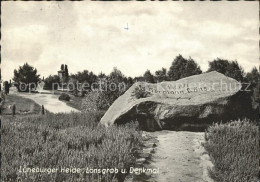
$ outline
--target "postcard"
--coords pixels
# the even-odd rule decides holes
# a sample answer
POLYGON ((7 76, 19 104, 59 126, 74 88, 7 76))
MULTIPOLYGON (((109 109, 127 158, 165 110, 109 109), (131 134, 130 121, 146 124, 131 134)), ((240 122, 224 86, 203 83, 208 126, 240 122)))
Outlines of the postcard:
POLYGON ((259 1, 191 1, 155 1, 151 2, 127 1, 115 1, 111 2, 99 1, 3 1, 1 5, 1 90, 0 98, 1 114, 1 181, 6 182, 257 182, 259 178, 259 75, 259 1))

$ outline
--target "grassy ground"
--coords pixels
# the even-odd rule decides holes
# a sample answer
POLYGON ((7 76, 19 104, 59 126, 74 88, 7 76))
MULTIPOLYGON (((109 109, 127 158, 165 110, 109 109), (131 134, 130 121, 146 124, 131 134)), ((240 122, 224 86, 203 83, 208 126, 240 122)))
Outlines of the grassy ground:
POLYGON ((65 93, 69 95, 71 99, 69 100, 71 101, 66 101, 60 100, 64 102, 69 106, 81 111, 82 109, 82 99, 84 98, 80 97, 76 97, 72 94, 69 92, 64 92, 56 90, 55 89, 54 94, 61 95, 63 93, 65 93))
POLYGON ((209 154, 214 165, 214 168, 210 170, 210 174, 213 179, 217 182, 256 182, 258 173, 259 163, 259 129, 257 125, 245 119, 245 120, 234 121, 227 124, 216 124, 210 127, 205 135, 206 140, 205 147, 209 154))
POLYGON ((69 96, 71 97, 70 101, 66 102, 67 101, 63 101, 69 106, 79 110, 82 110, 82 99, 84 98, 80 97, 76 97, 72 95, 69 96))
POLYGON ((36 114, 40 114, 41 110, 41 106, 34 102, 33 100, 21 97, 17 95, 11 94, 13 95, 7 95, 5 101, 4 107, 2 110, 2 114, 5 115, 11 115, 12 113, 12 109, 11 109, 14 104, 15 104, 16 108, 16 115, 27 115, 36 114))
POLYGON ((123 126, 114 126, 106 128, 97 124, 104 113, 100 112, 89 112, 87 113, 53 114, 48 112, 46 115, 35 115, 15 117, 9 117, 2 122, 1 136, 2 140, 1 144, 3 147, 1 152, 2 158, 1 177, 1 181, 40 181, 45 182, 98 181, 103 181, 107 182, 114 181, 118 181, 122 182, 127 174, 120 173, 121 169, 126 169, 127 172, 130 167, 135 165, 136 156, 132 152, 139 147, 141 142, 141 132, 137 130, 137 124, 130 124, 123 126), (52 168, 57 169, 57 172, 51 173, 19 173, 20 166, 30 168, 52 168), (66 173, 61 171, 62 168, 79 168, 79 173, 66 173), (101 169, 101 171, 94 173, 86 173, 86 167, 96 169, 101 169), (116 173, 105 171, 105 169, 116 169, 120 171, 116 173))

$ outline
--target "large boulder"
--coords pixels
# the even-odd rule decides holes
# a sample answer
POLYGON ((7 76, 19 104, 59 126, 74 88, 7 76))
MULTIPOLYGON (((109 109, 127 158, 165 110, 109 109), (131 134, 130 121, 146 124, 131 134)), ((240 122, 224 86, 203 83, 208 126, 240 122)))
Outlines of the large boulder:
POLYGON ((165 129, 179 129, 186 126, 188 127, 193 126, 208 124, 222 120, 232 119, 242 113, 246 109, 247 105, 243 100, 243 95, 241 83, 233 79, 215 71, 188 77, 175 81, 167 81, 155 84, 142 82, 138 82, 131 87, 113 103, 105 114, 101 119, 101 124, 108 126, 115 123, 119 124, 128 122, 132 120, 138 120, 141 127, 145 130, 151 131, 165 129))

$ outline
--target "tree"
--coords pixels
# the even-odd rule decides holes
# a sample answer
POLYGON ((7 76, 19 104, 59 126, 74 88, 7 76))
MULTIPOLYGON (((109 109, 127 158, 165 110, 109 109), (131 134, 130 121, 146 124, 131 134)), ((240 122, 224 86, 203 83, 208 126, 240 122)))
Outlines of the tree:
POLYGON ((14 73, 14 75, 13 80, 18 83, 18 90, 21 91, 21 86, 20 88, 21 83, 24 83, 26 88, 22 90, 27 91, 29 90, 28 84, 31 88, 36 87, 40 79, 40 75, 37 74, 37 69, 32 66, 31 66, 27 63, 26 62, 23 66, 19 66, 19 68, 17 71, 15 68, 14 73))
POLYGON ((1 85, 2 85, 1 72, 1 66, 0 69, 0 91, 2 91, 1 85))
POLYGON ((246 78, 245 79, 248 84, 250 84, 249 88, 251 92, 252 106, 253 108, 258 110, 260 100, 259 96, 260 84, 260 74, 256 67, 255 67, 251 70, 252 71, 246 74, 246 78))
MULTIPOLYGON (((121 71, 115 67, 114 67, 112 72, 106 77, 102 77, 104 76, 100 74, 98 89, 94 91, 90 94, 96 94, 99 96, 95 97, 98 99, 95 102, 99 103, 100 107, 102 104, 102 109, 106 109, 121 95, 126 91, 128 87, 127 83, 127 79, 121 71)), ((90 96, 93 97, 92 95, 90 96)))
POLYGON ((137 76, 139 77, 134 77, 133 81, 134 80, 136 82, 145 82, 145 80, 143 76, 137 76))
POLYGON ((97 82, 98 78, 97 75, 95 75, 91 70, 89 73, 89 80, 88 81, 90 85, 96 82, 97 82))
POLYGON ((248 82, 254 87, 257 85, 260 80, 259 81, 260 77, 260 74, 256 67, 255 67, 250 71, 252 72, 247 73, 246 76, 245 80, 248 82))
POLYGON ((154 77, 151 73, 150 70, 147 70, 144 74, 143 76, 146 82, 152 83, 156 82, 154 81, 154 77))
POLYGON ((68 82, 69 78, 68 66, 65 64, 64 72, 65 82, 68 82))
POLYGON ((173 61, 171 66, 168 72, 168 74, 169 80, 176 81, 174 80, 178 80, 182 78, 194 75, 201 74, 202 72, 200 68, 196 62, 191 58, 187 59, 183 58, 183 56, 182 55, 178 55, 173 61))
POLYGON ((66 88, 70 89, 68 90, 74 94, 72 95, 78 96, 78 94, 80 90, 78 90, 79 88, 78 89, 79 85, 78 87, 78 81, 74 78, 70 77, 69 81, 68 82, 68 87, 66 88))
POLYGON ((82 84, 83 83, 87 83, 91 86, 94 82, 96 82, 98 77, 91 71, 90 73, 88 70, 85 70, 81 72, 77 72, 76 74, 72 74, 70 77, 77 80, 78 82, 82 84))
POLYGON ((165 68, 162 68, 162 69, 155 72, 155 78, 156 82, 160 82, 168 80, 167 76, 167 72, 165 68))
POLYGON ((112 72, 110 73, 108 77, 109 79, 109 80, 113 81, 117 83, 124 82, 122 81, 126 80, 126 78, 122 72, 118 69, 115 67, 114 67, 112 72))
POLYGON ((109 75, 106 82, 107 86, 109 89, 107 90, 107 94, 111 96, 113 101, 125 92, 127 88, 127 79, 123 73, 118 69, 115 67, 114 67, 112 72, 109 75), (116 87, 118 88, 115 88, 116 87))
POLYGON ((134 82, 133 78, 132 77, 128 77, 127 80, 127 84, 130 86, 132 86, 134 82))
POLYGON ((51 89, 55 89, 55 90, 57 89, 59 84, 60 84, 60 77, 57 75, 53 75, 48 76, 46 79, 45 77, 44 84, 45 82, 44 87, 44 89, 51 90, 51 89))
MULTIPOLYGON (((75 74, 70 75, 70 77, 69 82, 74 84, 78 82, 77 87, 79 88, 77 88, 80 93, 81 96, 85 95, 86 92, 90 90, 93 83, 97 82, 98 78, 92 71, 90 72, 87 70, 83 70, 85 71, 79 72, 75 74)), ((75 91, 74 93, 76 93, 75 91)))
POLYGON ((64 71, 64 64, 62 64, 61 67, 61 71, 64 71))
POLYGON ((98 78, 106 78, 107 77, 104 73, 100 72, 98 75, 98 78))
POLYGON ((7 80, 6 82, 5 80, 4 85, 4 90, 6 95, 10 94, 9 93, 9 90, 10 86, 7 80))
POLYGON ((239 81, 243 81, 244 79, 244 72, 243 68, 239 65, 237 61, 231 61, 224 59, 222 59, 218 58, 210 62, 209 63, 209 67, 208 72, 212 71, 216 71, 221 73, 227 76, 235 79, 239 81))
POLYGON ((85 81, 88 81, 89 79, 89 71, 87 70, 83 70, 82 72, 78 72, 75 74, 71 74, 70 77, 77 80, 77 81, 81 83, 85 81))

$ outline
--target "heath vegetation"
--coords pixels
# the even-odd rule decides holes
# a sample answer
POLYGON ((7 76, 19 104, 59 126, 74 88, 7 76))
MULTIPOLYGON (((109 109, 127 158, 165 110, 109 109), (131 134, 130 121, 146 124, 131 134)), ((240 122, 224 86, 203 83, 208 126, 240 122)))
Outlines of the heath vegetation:
POLYGON ((134 150, 140 147, 141 141, 141 134, 136 123, 132 123, 122 126, 112 126, 108 128, 98 125, 98 122, 103 113, 97 112, 87 112, 83 113, 57 114, 48 113, 42 116, 38 115, 31 116, 7 117, 2 123, 1 137, 2 139, 1 145, 5 147, 2 148, 2 160, 1 177, 2 181, 15 181, 19 180, 24 181, 78 181, 123 181, 127 174, 121 174, 121 169, 128 171, 129 168, 134 166, 136 158, 134 154, 134 150), (96 169, 118 169, 119 173, 86 173, 84 170, 77 174, 66 173, 58 172, 62 168, 77 168, 86 169, 86 167, 96 169), (19 173, 20 167, 25 168, 55 168, 60 169, 55 173, 19 173))
POLYGON ((256 123, 253 123, 247 119, 239 120, 224 124, 215 124, 209 127, 208 130, 205 134, 206 143, 204 144, 205 148, 209 154, 214 166, 209 172, 211 176, 214 181, 219 182, 246 182, 253 182, 257 181, 257 177, 259 168, 259 129, 256 123))

